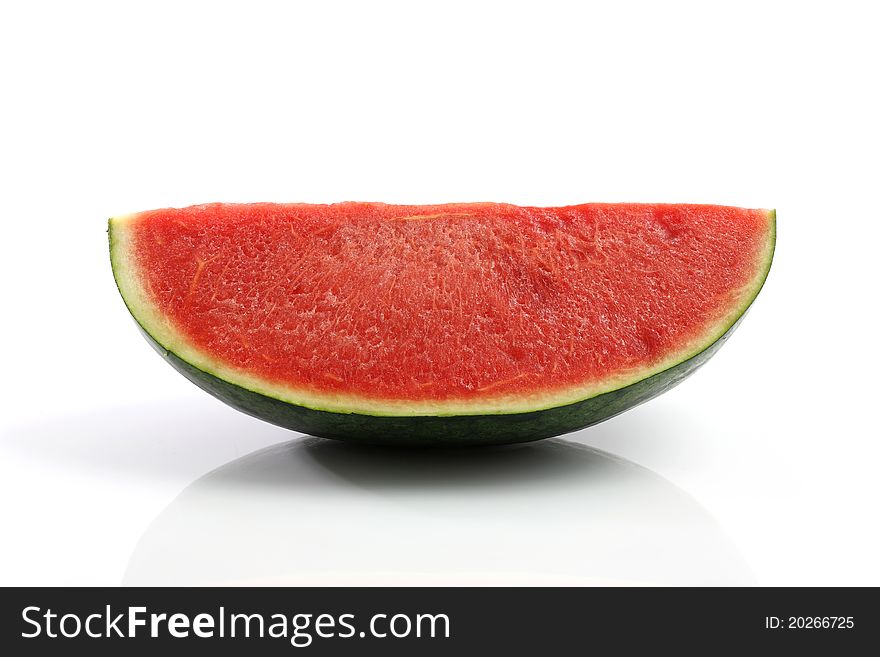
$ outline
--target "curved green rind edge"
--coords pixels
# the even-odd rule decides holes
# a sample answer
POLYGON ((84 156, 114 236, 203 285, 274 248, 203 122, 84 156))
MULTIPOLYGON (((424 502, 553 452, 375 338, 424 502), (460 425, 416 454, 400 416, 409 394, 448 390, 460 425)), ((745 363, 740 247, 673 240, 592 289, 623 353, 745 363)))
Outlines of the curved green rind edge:
POLYGON ((353 413, 341 413, 317 410, 279 400, 241 387, 199 369, 158 343, 142 325, 138 324, 147 341, 180 373, 199 387, 239 411, 278 426, 319 437, 371 444, 423 446, 493 445, 529 442, 573 432, 602 422, 652 399, 676 386, 709 360, 730 337, 741 322, 766 281, 775 252, 776 232, 776 212, 771 211, 770 253, 753 295, 743 303, 741 312, 723 334, 695 355, 663 371, 624 387, 574 403, 530 412, 505 414, 426 416, 381 416, 353 413))
POLYGON ((556 436, 588 427, 618 415, 667 391, 689 376, 713 356, 740 323, 742 316, 725 334, 699 354, 667 370, 623 388, 572 404, 533 412, 509 414, 441 416, 374 416, 354 413, 346 414, 316 410, 292 404, 259 394, 223 380, 197 368, 161 346, 144 331, 145 337, 174 368, 199 387, 236 409, 257 418, 288 429, 320 437, 374 444, 419 445, 483 445, 527 442, 556 436))

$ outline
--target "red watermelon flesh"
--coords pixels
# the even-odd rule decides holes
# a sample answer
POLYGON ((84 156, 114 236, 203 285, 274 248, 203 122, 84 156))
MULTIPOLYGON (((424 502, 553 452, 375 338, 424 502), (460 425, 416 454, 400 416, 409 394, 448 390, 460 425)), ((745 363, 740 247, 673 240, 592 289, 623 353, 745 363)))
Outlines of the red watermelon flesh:
POLYGON ((534 208, 492 203, 409 206, 368 203, 345 203, 330 205, 288 204, 209 205, 146 212, 124 218, 129 264, 156 315, 192 349, 231 370, 272 385, 328 397, 477 404, 486 399, 517 399, 592 386, 657 366, 692 349, 744 305, 767 261, 771 216, 769 211, 692 205, 593 204, 553 208, 534 208))

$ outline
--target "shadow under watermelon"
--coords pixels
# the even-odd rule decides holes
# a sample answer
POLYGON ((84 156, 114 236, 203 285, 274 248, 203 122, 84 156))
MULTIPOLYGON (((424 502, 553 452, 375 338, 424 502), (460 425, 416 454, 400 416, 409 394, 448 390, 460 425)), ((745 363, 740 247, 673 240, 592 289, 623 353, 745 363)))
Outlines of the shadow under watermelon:
POLYGON ((268 584, 312 585, 575 584, 751 584, 755 582, 744 560, 710 514, 691 497, 655 473, 608 453, 561 439, 490 449, 412 451, 392 448, 372 448, 306 437, 261 449, 218 468, 191 484, 157 517, 140 540, 130 560, 123 583, 131 585, 268 584))

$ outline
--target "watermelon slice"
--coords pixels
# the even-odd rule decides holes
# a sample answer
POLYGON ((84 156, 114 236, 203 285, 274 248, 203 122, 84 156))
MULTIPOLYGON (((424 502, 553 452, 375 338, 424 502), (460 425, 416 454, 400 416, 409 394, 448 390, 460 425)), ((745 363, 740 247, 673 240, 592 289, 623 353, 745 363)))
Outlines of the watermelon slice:
POLYGON ((125 303, 150 342, 187 378, 233 407, 267 421, 315 436, 373 442, 483 444, 528 441, 562 434, 608 419, 671 388, 711 357, 738 324, 767 277, 775 245, 775 211, 696 205, 592 204, 548 209, 491 203, 408 206, 371 203, 327 204, 216 204, 145 212, 112 218, 109 227, 112 268, 125 303))

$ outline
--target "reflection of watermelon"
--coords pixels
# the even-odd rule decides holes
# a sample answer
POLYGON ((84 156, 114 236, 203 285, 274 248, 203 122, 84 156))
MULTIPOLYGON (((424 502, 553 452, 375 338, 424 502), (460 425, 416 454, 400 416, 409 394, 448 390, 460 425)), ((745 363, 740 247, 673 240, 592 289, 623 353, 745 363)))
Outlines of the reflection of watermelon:
POLYGON ((505 443, 538 439, 567 432, 607 419, 672 387, 709 358, 727 338, 760 289, 770 267, 775 239, 775 212, 714 206, 601 204, 554 208, 525 208, 497 203, 421 206, 345 203, 330 206, 297 204, 212 205, 153 211, 110 219, 110 245, 114 275, 127 306, 152 343, 186 377, 237 409, 288 428, 321 436, 379 442, 505 443))

